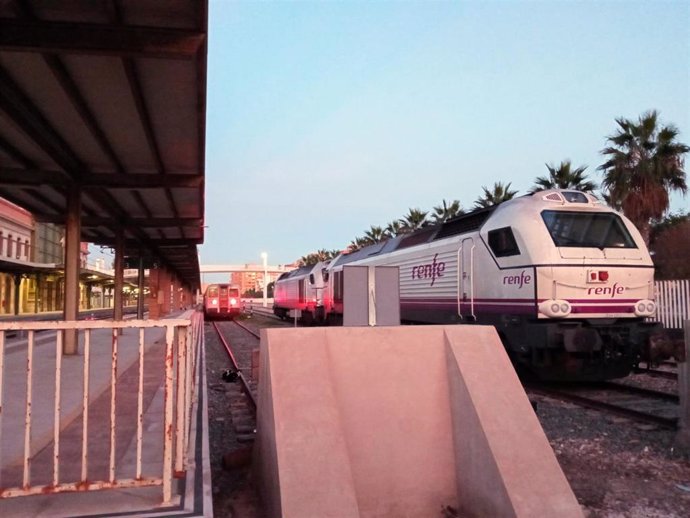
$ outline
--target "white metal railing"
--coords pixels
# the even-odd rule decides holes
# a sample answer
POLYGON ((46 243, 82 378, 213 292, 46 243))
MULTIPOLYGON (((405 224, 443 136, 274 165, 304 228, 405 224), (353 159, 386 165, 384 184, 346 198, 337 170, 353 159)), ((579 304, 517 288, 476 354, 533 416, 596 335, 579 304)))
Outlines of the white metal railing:
POLYGON ((684 320, 690 320, 690 280, 672 280, 656 281, 655 286, 657 309, 655 319, 663 324, 665 328, 674 329, 682 329, 684 320))
MULTIPOLYGON (((0 323, 0 498, 63 492, 162 485, 164 504, 170 503, 172 496, 172 479, 186 471, 192 405, 196 397, 198 359, 203 338, 203 318, 200 312, 190 312, 190 319, 107 321, 20 322, 0 323), (110 410, 108 440, 90 436, 90 425, 103 426, 101 417, 90 418, 89 409, 100 396, 105 397, 110 390, 110 410), (32 484, 33 463, 36 458, 46 458, 45 449, 52 442, 52 477, 43 483, 32 484), (118 431, 125 435, 135 428, 134 473, 117 463, 134 448, 117 451, 118 431), (63 332, 76 329, 81 355, 63 355, 63 332), (137 382, 118 388, 118 371, 136 367, 138 362, 137 382), (102 460, 107 457, 107 475, 98 480, 90 470, 90 462, 94 456, 102 460), (145 377, 153 382, 148 389, 150 407, 162 397, 163 412, 147 412, 144 407, 145 377), (71 462, 80 462, 80 471, 70 479, 62 475, 71 462), (81 418, 81 437, 75 438, 64 430, 81 418), (118 396, 131 401, 132 391, 136 391, 136 410, 118 404, 118 396), (25 331, 26 339, 6 340, 6 332, 12 330, 25 331), (61 452, 81 451, 80 459, 61 458, 61 452), (164 354, 145 356, 150 351, 161 352, 163 340, 165 345, 164 354), (146 421, 149 429, 160 430, 153 436, 143 428, 146 421), (144 467, 144 449, 147 453, 144 467)), ((46 466, 39 466, 37 475, 46 477, 46 466)), ((127 435, 123 444, 130 443, 127 435)))

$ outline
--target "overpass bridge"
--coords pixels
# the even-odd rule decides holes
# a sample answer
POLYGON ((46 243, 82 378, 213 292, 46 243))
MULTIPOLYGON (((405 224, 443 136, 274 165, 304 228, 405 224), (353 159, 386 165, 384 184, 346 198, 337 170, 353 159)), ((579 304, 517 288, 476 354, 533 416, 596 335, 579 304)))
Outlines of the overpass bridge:
POLYGON ((296 269, 296 265, 268 265, 265 267, 261 264, 245 263, 247 264, 206 265, 200 265, 200 274, 211 273, 258 273, 279 274, 296 269))

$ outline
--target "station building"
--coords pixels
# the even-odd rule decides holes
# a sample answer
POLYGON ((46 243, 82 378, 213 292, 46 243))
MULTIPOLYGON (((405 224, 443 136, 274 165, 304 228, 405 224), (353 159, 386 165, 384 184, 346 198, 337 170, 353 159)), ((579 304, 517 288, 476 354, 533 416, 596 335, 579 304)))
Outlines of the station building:
MULTIPOLYGON (((0 315, 23 315, 62 311, 64 307, 64 227, 55 224, 36 221, 30 212, 0 197, 0 315)), ((83 241, 80 245, 80 255, 79 310, 112 308, 114 299, 114 271, 105 267, 104 261, 88 262, 89 244, 83 241)), ((137 275, 135 271, 125 271, 125 284, 123 288, 124 306, 135 305, 138 289, 134 281, 137 275)))

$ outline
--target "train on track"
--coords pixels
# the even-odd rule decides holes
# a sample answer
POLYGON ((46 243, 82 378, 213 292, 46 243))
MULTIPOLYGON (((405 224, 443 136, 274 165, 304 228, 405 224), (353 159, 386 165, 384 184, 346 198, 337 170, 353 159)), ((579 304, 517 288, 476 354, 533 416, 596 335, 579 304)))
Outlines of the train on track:
POLYGON ((291 310, 299 310, 301 314, 301 319, 304 324, 321 323, 327 321, 326 308, 323 298, 327 283, 326 262, 320 262, 315 265, 301 267, 292 271, 283 273, 276 281, 274 288, 274 299, 273 312, 282 319, 287 319, 291 310))
POLYGON ((223 283, 213 284, 208 285, 203 297, 203 308, 205 318, 209 320, 216 319, 233 319, 239 315, 241 311, 241 301, 239 288, 223 283))
POLYGON ((401 320, 411 323, 446 324, 483 324, 495 326, 515 366, 546 380, 601 380, 626 376, 638 362, 649 339, 661 326, 652 319, 656 309, 653 284, 654 266, 640 233, 628 219, 606 206, 590 194, 571 190, 546 190, 458 216, 443 223, 389 239, 323 263, 284 274, 277 280, 273 311, 284 319, 289 309, 300 309, 307 322, 340 323, 343 315, 343 268, 348 265, 399 266, 401 320))

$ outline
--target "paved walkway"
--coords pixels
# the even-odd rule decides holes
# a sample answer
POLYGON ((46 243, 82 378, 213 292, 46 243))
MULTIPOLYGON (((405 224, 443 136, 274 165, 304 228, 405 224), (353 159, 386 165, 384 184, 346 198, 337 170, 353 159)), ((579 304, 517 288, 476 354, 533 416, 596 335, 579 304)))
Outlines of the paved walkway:
MULTIPOLYGON (((201 468, 188 470, 186 479, 174 480, 172 505, 162 509, 162 486, 20 497, 0 500, 0 516, 120 516, 145 514, 149 516, 183 514, 187 516, 212 515, 210 499, 205 503, 200 491, 204 489, 203 472, 201 468)), ((0 489, 22 486, 26 387, 27 339, 13 339, 6 342, 4 407, 0 424, 0 489)), ((50 484, 53 476, 53 427, 55 380, 55 332, 37 333, 34 354, 33 377, 31 486, 50 484)), ((111 331, 106 329, 92 332, 88 434, 88 481, 109 480, 110 439, 111 373, 111 331)), ((138 329, 125 329, 118 341, 118 379, 116 387, 116 478, 134 478, 136 474, 137 391, 139 371, 138 352, 138 329)), ((144 367, 144 403, 142 477, 160 477, 162 472, 165 337, 165 328, 146 329, 144 367)), ((75 482, 81 480, 82 444, 83 343, 79 355, 63 357, 62 365, 60 455, 60 482, 75 482)), ((208 452, 203 452, 206 429, 204 410, 205 382, 200 377, 199 405, 193 419, 194 436, 190 448, 193 459, 208 462, 208 452)), ((207 491, 210 495, 210 475, 207 491)), ((200 376, 205 373, 201 365, 200 376)))

